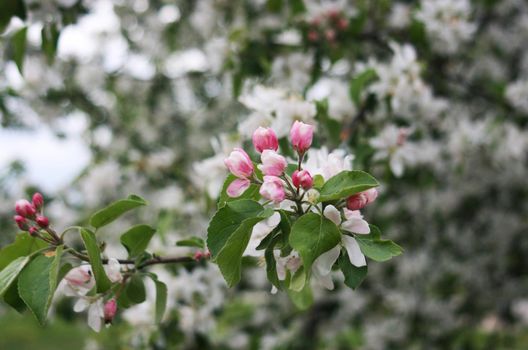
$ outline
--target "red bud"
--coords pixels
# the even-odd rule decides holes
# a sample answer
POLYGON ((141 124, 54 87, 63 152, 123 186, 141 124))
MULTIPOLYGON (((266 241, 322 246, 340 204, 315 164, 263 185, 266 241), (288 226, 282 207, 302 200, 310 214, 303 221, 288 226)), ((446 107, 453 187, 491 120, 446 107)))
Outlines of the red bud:
POLYGON ((28 201, 23 199, 19 200, 15 203, 15 210, 17 214, 25 218, 32 218, 36 215, 36 210, 34 206, 28 201))
POLYGON ((34 207, 35 207, 37 211, 41 209, 44 203, 43 195, 37 192, 33 195, 32 199, 32 203, 34 207))
POLYGON ((23 231, 28 231, 29 227, 28 223, 24 217, 19 215, 15 215, 14 218, 15 221, 18 227, 23 231))
POLYGON ((31 226, 33 227, 29 228, 29 233, 32 237, 33 236, 37 235, 39 230, 36 226, 31 226))
POLYGON ((47 228, 49 225, 49 219, 45 216, 39 215, 38 214, 36 218, 36 222, 40 227, 45 228, 47 228))

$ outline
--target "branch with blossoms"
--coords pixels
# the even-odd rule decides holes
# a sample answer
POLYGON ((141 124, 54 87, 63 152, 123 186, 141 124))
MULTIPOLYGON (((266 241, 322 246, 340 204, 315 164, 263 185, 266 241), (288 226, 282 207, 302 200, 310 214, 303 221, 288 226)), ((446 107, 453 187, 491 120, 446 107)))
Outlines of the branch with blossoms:
POLYGON ((98 211, 90 217, 89 227, 71 226, 58 234, 44 214, 44 200, 41 194, 35 192, 31 202, 23 199, 16 202, 14 220, 22 232, 18 234, 14 243, 0 250, 0 261, 8 261, 0 270, 0 296, 15 309, 25 306, 31 310, 39 322, 44 324, 53 297, 59 284, 66 295, 78 298, 73 309, 78 312, 87 310, 89 326, 98 332, 104 324, 111 324, 117 311, 145 301, 144 278, 152 279, 156 287, 156 322, 162 320, 167 301, 167 286, 155 274, 146 270, 150 265, 190 263, 213 258, 230 288, 241 280, 243 256, 253 256, 261 259, 266 267, 266 274, 274 293, 284 289, 295 305, 302 309, 310 306, 313 301, 311 286, 312 280, 329 289, 333 289, 332 270, 338 269, 345 275, 344 283, 351 288, 357 288, 367 274, 366 257, 381 262, 401 254, 402 249, 392 241, 382 239, 378 228, 367 223, 359 211, 376 200, 378 182, 370 175, 362 171, 337 171, 330 175, 307 169, 305 165, 314 136, 314 126, 297 121, 291 126, 290 137, 294 158, 288 159, 279 153, 279 142, 273 129, 260 127, 254 132, 252 142, 261 160, 256 164, 242 148, 234 149, 224 163, 230 172, 225 182, 218 203, 219 208, 208 225, 207 243, 196 236, 180 241, 176 245, 198 248, 192 256, 164 257, 148 253, 148 245, 156 230, 149 225, 141 224, 131 227, 119 237, 128 254, 127 260, 104 257, 104 244, 98 230, 116 220, 125 213, 146 205, 146 201, 135 194, 117 201, 98 211), (71 231, 77 231, 84 245, 82 250, 67 245, 63 237, 71 231))
POLYGON ((243 256, 253 256, 261 258, 265 264, 267 277, 272 286, 272 291, 285 290, 294 303, 302 309, 312 304, 311 280, 333 290, 332 270, 339 269, 344 275, 344 283, 351 288, 357 288, 367 274, 366 257, 376 261, 385 261, 402 253, 401 247, 389 240, 382 239, 378 228, 365 222, 360 210, 376 200, 378 182, 370 175, 362 171, 340 171, 327 178, 305 168, 305 160, 314 137, 314 127, 296 120, 290 130, 290 142, 296 156, 291 160, 278 153, 279 144, 276 134, 272 129, 260 127, 254 132, 252 139, 256 152, 260 154, 260 163, 255 163, 243 149, 235 148, 224 162, 231 173, 226 179, 219 203, 220 208, 211 220, 208 230, 207 244, 213 259, 218 265, 228 285, 233 286, 241 280, 241 264, 243 256))
POLYGON ((167 301, 167 287, 156 275, 145 270, 150 266, 160 264, 174 264, 191 263, 209 259, 210 255, 205 246, 205 242, 196 236, 177 242, 177 245, 198 248, 192 256, 165 257, 149 253, 147 247, 156 230, 145 224, 133 226, 121 235, 120 240, 130 256, 126 259, 105 258, 103 254, 105 245, 97 231, 120 217, 124 213, 147 204, 146 200, 134 195, 115 202, 95 213, 90 219, 90 227, 69 227, 60 234, 51 226, 50 221, 44 214, 44 197, 39 193, 35 193, 30 201, 23 199, 16 202, 14 220, 21 231, 13 243, 0 250, 0 257, 9 264, 0 267, 0 294, 6 302, 18 310, 24 305, 31 310, 41 325, 45 322, 52 299, 59 286, 66 296, 77 297, 73 311, 88 311, 88 325, 98 332, 104 324, 111 324, 119 308, 123 309, 145 301, 144 277, 152 278, 156 287, 156 320, 160 321, 163 317, 167 301), (67 245, 63 239, 70 230, 78 232, 84 245, 84 250, 79 250, 67 245))

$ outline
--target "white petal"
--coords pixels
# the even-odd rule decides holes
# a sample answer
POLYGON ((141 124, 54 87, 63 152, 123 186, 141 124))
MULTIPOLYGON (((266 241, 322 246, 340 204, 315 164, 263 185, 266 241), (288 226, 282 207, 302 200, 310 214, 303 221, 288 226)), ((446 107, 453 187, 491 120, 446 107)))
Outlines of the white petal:
POLYGON ((399 157, 397 157, 393 156, 392 158, 391 156, 390 162, 389 162, 391 170, 396 177, 401 177, 403 173, 404 167, 403 160, 399 157))
POLYGON ((92 306, 89 310, 88 315, 88 323, 89 327, 93 329, 95 332, 99 332, 101 330, 102 322, 103 321, 101 315, 100 317, 96 311, 92 311, 92 306))
POLYGON ((342 243, 345 247, 349 256, 350 261, 353 265, 357 267, 366 266, 366 261, 365 257, 361 251, 359 246, 355 239, 355 238, 346 235, 342 235, 342 243))
POLYGON ((340 245, 338 244, 333 248, 319 256, 314 262, 313 269, 316 270, 319 275, 323 276, 328 275, 331 271, 332 267, 338 258, 340 253, 340 245))
POLYGON ((370 233, 370 229, 368 224, 365 220, 361 219, 351 219, 346 221, 342 223, 342 228, 347 231, 360 234, 366 234, 370 233))
POLYGON ((120 264, 117 259, 113 258, 110 258, 106 267, 105 270, 109 279, 114 283, 123 281, 122 280, 122 276, 120 271, 121 267, 120 264))
POLYGON ((340 213, 333 205, 329 205, 325 207, 324 212, 324 216, 333 222, 337 225, 340 225, 341 221, 341 218, 340 213))
POLYGON ((85 310, 91 304, 85 299, 81 298, 77 300, 77 301, 74 305, 73 310, 76 312, 81 312, 85 310))
POLYGON ((322 275, 318 273, 316 269, 314 269, 313 272, 313 276, 319 284, 320 284, 324 287, 330 290, 334 290, 334 284, 330 273, 325 275, 322 275))

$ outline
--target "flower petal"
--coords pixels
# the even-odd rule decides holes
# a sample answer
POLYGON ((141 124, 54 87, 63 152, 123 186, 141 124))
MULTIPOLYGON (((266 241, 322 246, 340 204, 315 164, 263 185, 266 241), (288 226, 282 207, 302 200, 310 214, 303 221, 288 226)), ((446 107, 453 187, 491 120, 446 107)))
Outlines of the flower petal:
POLYGON ((368 224, 365 220, 361 219, 351 219, 346 221, 342 223, 342 228, 347 231, 360 234, 369 234, 370 232, 370 228, 368 224))
POLYGON ((333 248, 319 256, 314 262, 313 269, 316 270, 319 275, 323 276, 328 275, 331 271, 332 267, 338 258, 340 253, 340 245, 338 244, 333 248))
POLYGON ((340 225, 341 221, 341 217, 340 213, 336 208, 336 207, 332 205, 328 205, 324 210, 324 216, 333 222, 337 225, 340 225))
POLYGON ((250 185, 250 181, 247 179, 236 179, 229 185, 226 192, 231 197, 238 197, 244 193, 250 185))
POLYGON ((366 261, 365 257, 361 251, 359 246, 355 239, 355 238, 346 235, 342 235, 342 243, 345 247, 349 256, 350 261, 353 265, 357 267, 366 266, 366 261))

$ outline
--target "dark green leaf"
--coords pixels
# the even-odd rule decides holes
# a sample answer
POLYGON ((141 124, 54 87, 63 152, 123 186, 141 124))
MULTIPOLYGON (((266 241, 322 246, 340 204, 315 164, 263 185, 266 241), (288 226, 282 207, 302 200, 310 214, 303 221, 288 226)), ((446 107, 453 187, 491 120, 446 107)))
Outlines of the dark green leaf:
POLYGON ((21 272, 18 281, 18 288, 19 294, 22 299, 35 316, 41 325, 45 323, 47 315, 58 281, 59 269, 63 246, 58 246, 53 257, 48 257, 44 255, 39 255, 28 264, 21 272))
POLYGON ((150 241, 156 230, 148 225, 141 224, 135 226, 131 228, 121 235, 120 241, 124 245, 128 252, 130 257, 134 257, 138 256, 145 251, 150 241))
POLYGON ((362 171, 355 170, 357 171, 342 171, 328 180, 321 189, 319 200, 322 202, 341 199, 377 186, 380 184, 370 175, 362 171))
POLYGON ((376 71, 373 69, 367 69, 356 76, 352 80, 350 84, 350 95, 352 99, 358 108, 362 107, 361 106, 361 93, 367 86, 378 78, 376 71))
POLYGON ((41 44, 42 49, 45 54, 48 64, 52 64, 54 60, 57 48, 58 41, 60 32, 57 28, 56 23, 52 22, 50 23, 46 23, 43 27, 41 32, 42 46, 41 44))
POLYGON ((367 274, 368 270, 367 266, 357 267, 350 263, 349 257, 346 251, 343 251, 340 256, 338 262, 340 268, 344 275, 345 279, 344 284, 351 288, 356 289, 360 285, 365 278, 367 274))
POLYGON ((19 70, 20 74, 23 74, 23 67, 26 48, 26 44, 27 27, 23 27, 23 28, 17 31, 13 36, 11 40, 13 49, 13 58, 19 70))
POLYGON ((101 258, 100 254, 100 250, 94 233, 86 229, 81 229, 80 231, 81 237, 87 250, 95 280, 96 280, 97 292, 100 293, 106 292, 111 286, 111 282, 108 278, 104 269, 101 258))
POLYGON ((25 4, 23 0, 2 0, 0 3, 0 33, 3 32, 13 16, 16 16, 22 19, 26 19, 26 9, 25 4))
POLYGON ((206 245, 204 240, 201 238, 194 236, 181 240, 176 243, 177 246, 192 247, 196 247, 201 249, 205 249, 206 245))
POLYGON ((298 251, 302 259, 306 275, 309 276, 313 262, 322 254, 336 246, 340 241, 341 237, 341 233, 338 227, 331 221, 315 213, 307 213, 299 218, 292 226, 289 241, 291 246, 298 251))
POLYGON ((138 304, 144 302, 146 298, 146 293, 144 283, 142 279, 139 275, 135 274, 130 279, 125 289, 126 296, 130 302, 134 304, 138 304))
POLYGON ((131 195, 126 199, 119 200, 100 210, 93 215, 90 220, 90 224, 97 229, 108 224, 112 222, 126 212, 133 209, 138 207, 147 205, 147 202, 142 198, 135 195, 131 195))

